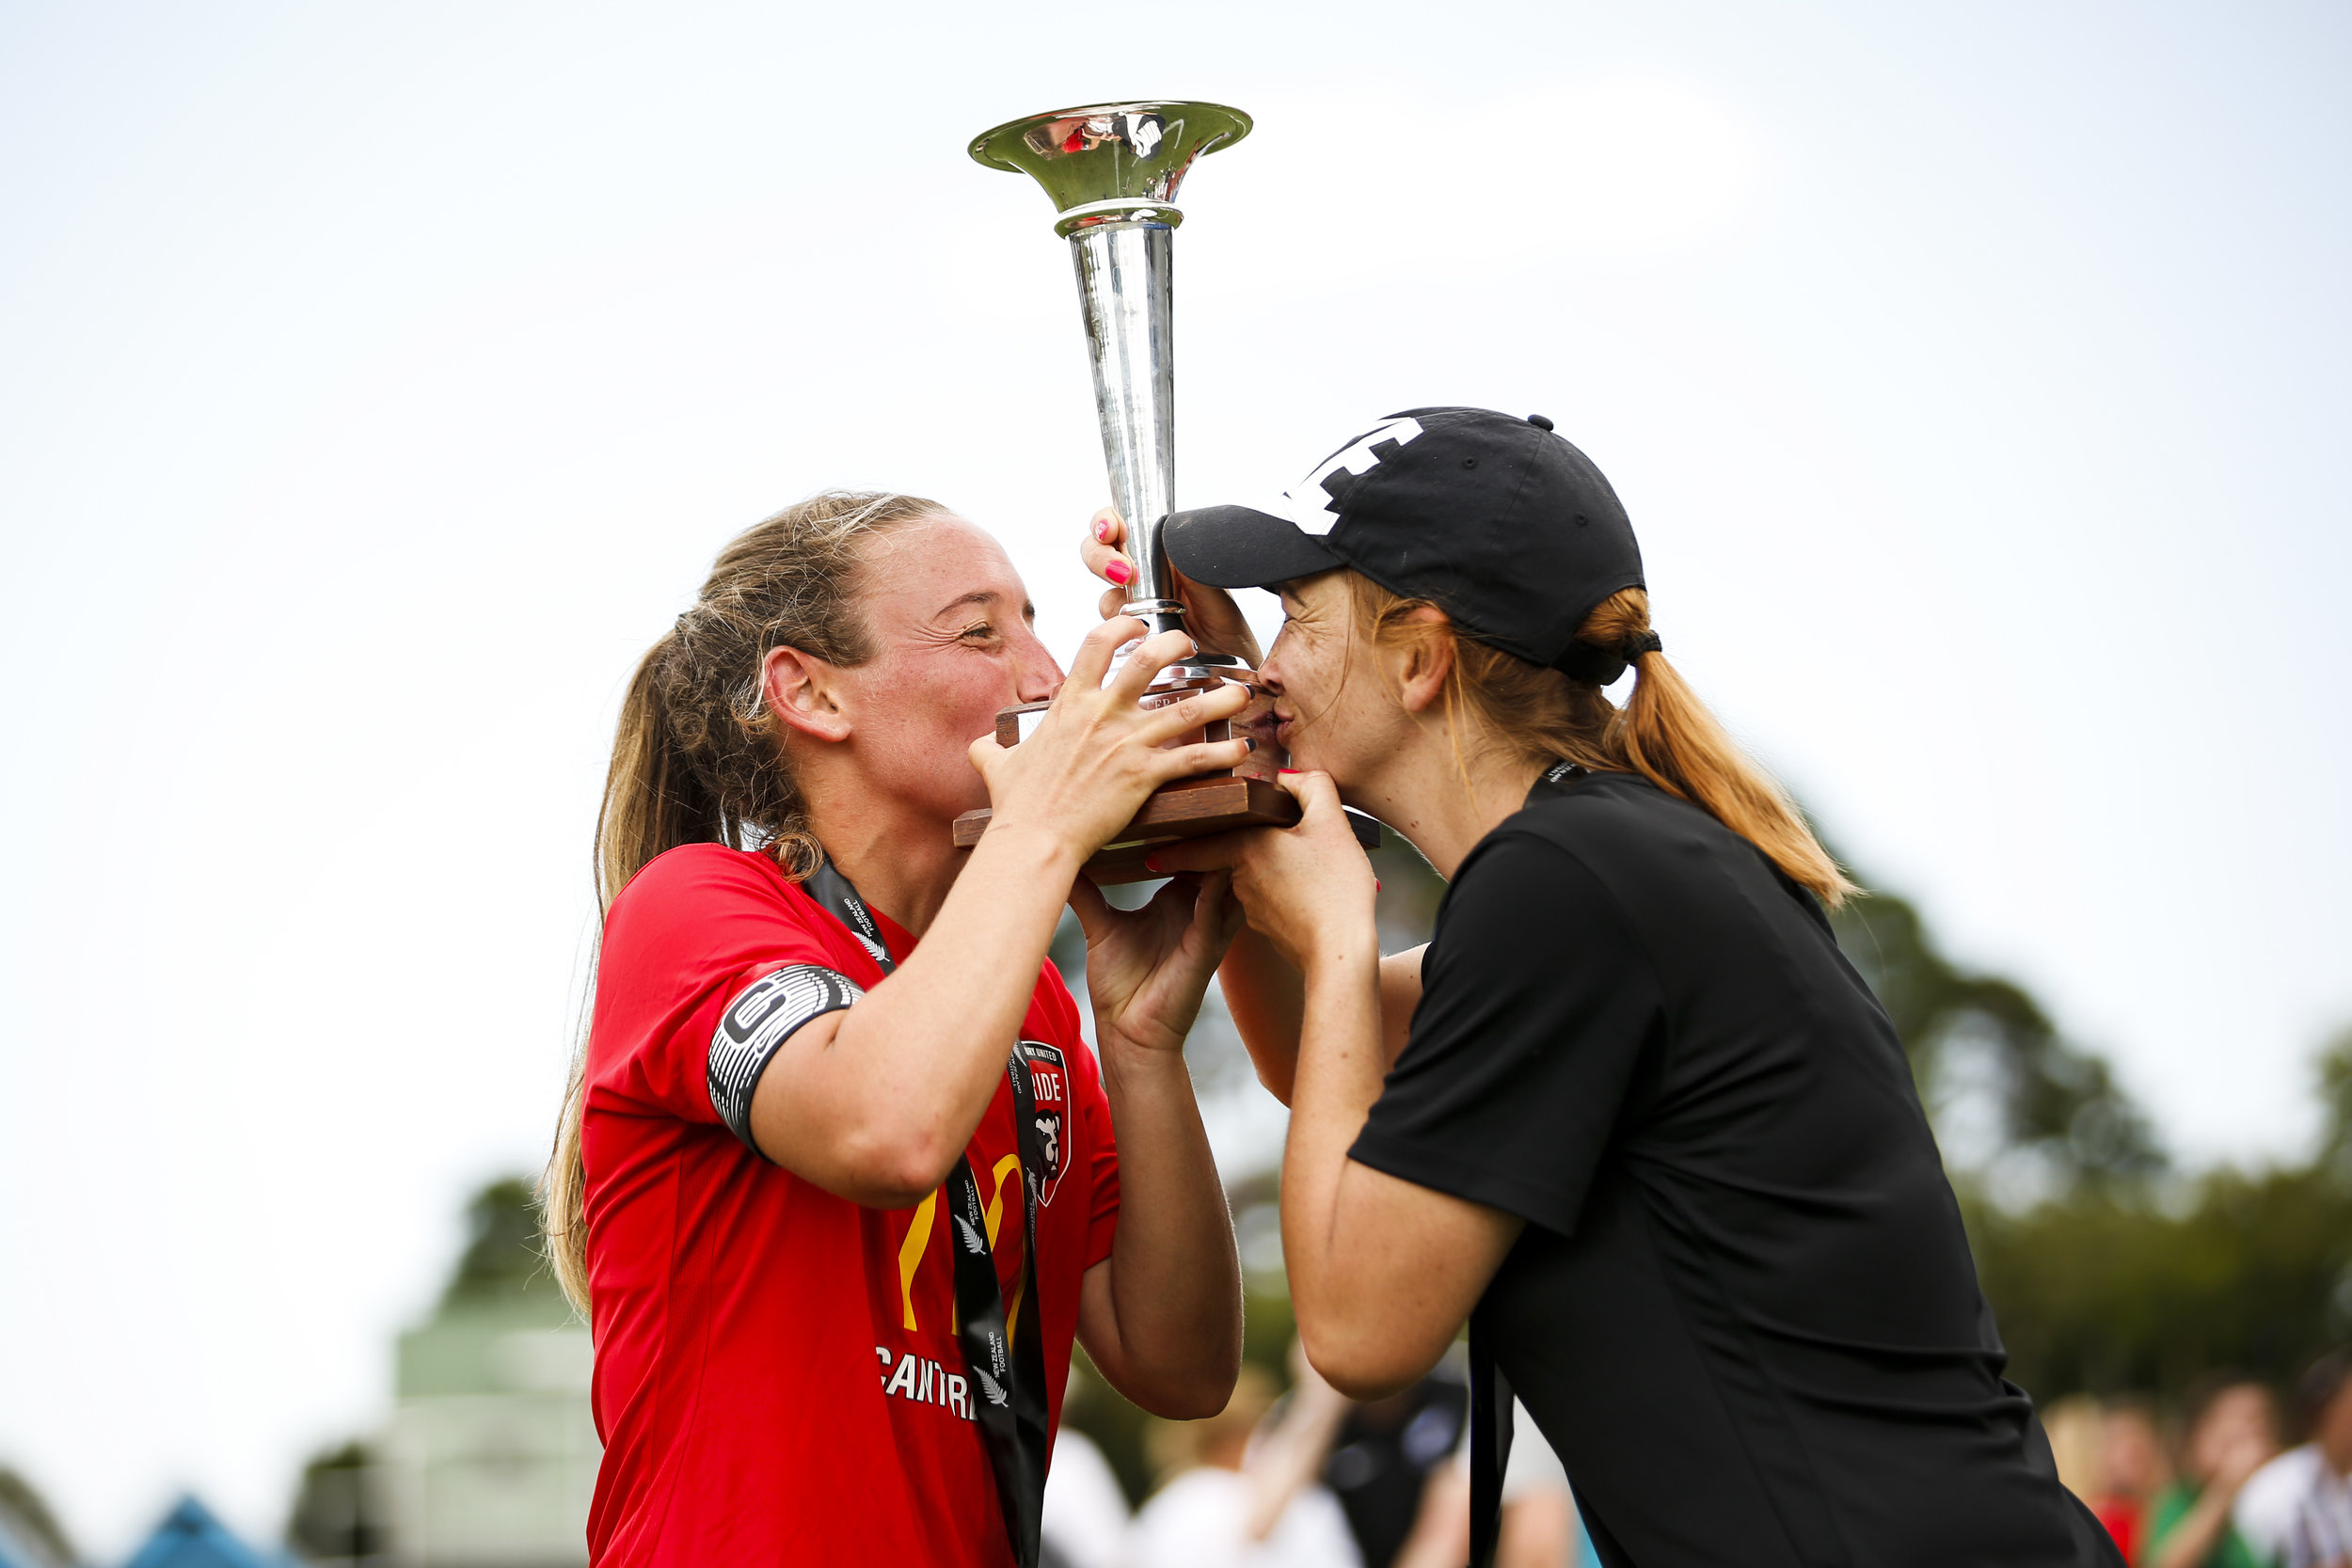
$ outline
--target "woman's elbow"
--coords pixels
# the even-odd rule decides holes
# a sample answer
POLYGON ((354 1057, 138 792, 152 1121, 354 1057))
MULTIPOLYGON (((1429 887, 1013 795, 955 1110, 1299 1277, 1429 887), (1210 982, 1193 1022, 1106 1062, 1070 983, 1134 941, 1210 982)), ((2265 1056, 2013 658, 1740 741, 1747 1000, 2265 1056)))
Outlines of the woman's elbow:
POLYGON ((905 1148, 877 1150, 871 1164, 869 1180, 885 1200, 872 1206, 895 1209, 914 1207, 940 1190, 964 1150, 961 1143, 949 1148, 916 1140, 905 1148))
POLYGON ((1327 1324, 1316 1327, 1302 1315, 1298 1327, 1302 1349, 1316 1372, 1342 1393, 1358 1402, 1374 1402, 1408 1388, 1431 1370, 1444 1352, 1442 1343, 1434 1349, 1400 1342, 1369 1325, 1359 1328, 1327 1324))
POLYGON ((1237 1354, 1218 1367, 1204 1366, 1183 1374, 1166 1374, 1151 1381, 1148 1386, 1131 1391, 1122 1389, 1131 1402, 1152 1416, 1170 1420, 1199 1420, 1220 1415, 1231 1402, 1238 1378, 1241 1359, 1237 1354))
POLYGON ((1263 1087, 1286 1108, 1290 1107, 1295 1083, 1295 1059, 1286 1063, 1271 1063, 1263 1060, 1253 1061, 1257 1078, 1263 1087))
MULTIPOLYGON (((946 1135, 884 1119, 864 1125, 839 1129, 822 1162, 825 1176, 801 1169, 830 1191, 867 1207, 894 1210, 914 1207, 940 1190, 965 1148, 961 1142, 950 1143, 946 1135)), ((788 1159, 779 1162, 790 1167, 796 1163, 788 1159)))

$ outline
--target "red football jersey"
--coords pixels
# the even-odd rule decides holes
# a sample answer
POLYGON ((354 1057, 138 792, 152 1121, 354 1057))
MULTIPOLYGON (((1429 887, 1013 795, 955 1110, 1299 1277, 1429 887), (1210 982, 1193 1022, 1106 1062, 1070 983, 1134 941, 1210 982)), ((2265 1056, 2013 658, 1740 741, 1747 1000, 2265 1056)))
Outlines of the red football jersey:
MULTIPOLYGON (((868 990, 884 976, 859 939, 761 856, 707 844, 675 848, 646 865, 614 902, 606 920, 590 1038, 583 1140, 597 1429, 606 1446, 587 1532, 596 1564, 924 1563, 1003 1567, 1012 1560, 954 1324, 952 1228, 940 1194, 909 1211, 867 1209, 818 1189, 763 1158, 731 1132, 714 1104, 711 1073, 721 1019, 754 984, 794 965, 833 972, 868 990)), ((1044 1355, 1049 1419, 1057 1426, 1084 1271, 1110 1255, 1120 1196, 1115 1145, 1098 1064, 1081 1037, 1075 1006, 1050 961, 1041 967, 1022 1037, 1058 1048, 1068 1070, 1036 1074, 1040 1116, 1058 1116, 1038 1221, 1038 1286, 1044 1355)), ((1023 1208, 1010 1085, 1004 1082, 967 1148, 1008 1307, 1022 1285, 1023 1208)), ((876 910, 890 956, 903 962, 914 940, 876 910)))

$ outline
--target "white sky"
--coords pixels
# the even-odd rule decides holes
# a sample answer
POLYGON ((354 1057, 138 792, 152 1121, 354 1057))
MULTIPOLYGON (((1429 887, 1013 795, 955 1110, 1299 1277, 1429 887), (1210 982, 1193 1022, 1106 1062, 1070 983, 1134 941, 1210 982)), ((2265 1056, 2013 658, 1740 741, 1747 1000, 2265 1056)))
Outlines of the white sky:
POLYGON ((437 1288, 472 1183, 538 1159, 550 1127, 589 921, 588 837, 619 682, 735 530, 823 484, 894 486, 946 499, 1008 540, 1065 651, 1091 611, 1069 541, 1104 492, 1069 269, 1041 192, 965 160, 969 135, 1011 116, 1125 92, 1204 97, 1252 111, 1257 135, 1194 171, 1178 247, 1184 500, 1269 493, 1377 414, 1446 401, 1548 413, 1609 472, 1635 516, 1669 653, 1883 883, 1915 895, 1959 957, 2020 975, 2120 1071, 2191 1158, 2290 1155, 2309 1133, 2305 1062, 2352 1006, 2346 618, 2352 20, 2325 4, 1724 4, 1115 8, 137 5, 0 5, 0 657, 8 673, 0 978, 0 1452, 50 1491, 85 1544, 112 1556, 185 1483, 257 1534, 278 1529, 298 1457, 373 1420, 389 1396, 389 1338, 437 1288))

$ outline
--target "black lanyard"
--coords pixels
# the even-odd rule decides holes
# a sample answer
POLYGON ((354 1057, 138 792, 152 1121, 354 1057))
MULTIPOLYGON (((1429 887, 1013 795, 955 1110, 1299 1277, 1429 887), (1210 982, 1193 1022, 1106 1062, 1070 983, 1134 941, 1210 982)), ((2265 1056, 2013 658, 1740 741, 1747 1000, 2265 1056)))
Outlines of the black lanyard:
POLYGON ((1502 1486, 1514 1436, 1514 1396, 1509 1382, 1495 1362, 1483 1303, 1470 1317, 1469 1354, 1470 1371, 1470 1568, 1491 1568, 1500 1541, 1502 1486))
MULTIPOLYGON (((1021 1041, 1008 1059, 1023 1186, 1024 1246, 1022 1282, 1011 1307, 1012 1331, 1007 1335, 1008 1310, 989 1246, 983 1208, 967 1155, 960 1159, 945 1183, 949 1213, 954 1223, 954 1291, 961 1345, 976 1398, 971 1402, 983 1434, 1016 1567, 1037 1568, 1048 1445, 1048 1425, 1037 1268, 1039 1184, 1048 1167, 1037 1121, 1025 1041, 1021 1041)), ((866 945, 886 977, 896 969, 875 920, 850 884, 825 856, 803 889, 866 945)))

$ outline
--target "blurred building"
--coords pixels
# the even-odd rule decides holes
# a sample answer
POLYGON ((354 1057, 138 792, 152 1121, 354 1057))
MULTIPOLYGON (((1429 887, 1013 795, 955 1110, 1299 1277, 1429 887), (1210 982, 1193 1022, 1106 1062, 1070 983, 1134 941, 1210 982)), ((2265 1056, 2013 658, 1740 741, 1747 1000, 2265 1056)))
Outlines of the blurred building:
POLYGON ((277 1552, 259 1551, 241 1541, 199 1499, 189 1495, 175 1505, 146 1542, 130 1558, 124 1568, 296 1568, 293 1560, 277 1552))
POLYGON ((397 1405, 382 1451, 393 1560, 424 1568, 561 1568, 586 1563, 585 1526, 601 1452, 587 1403, 592 1357, 590 1336, 553 1292, 518 1292, 509 1299, 454 1300, 398 1342, 397 1405))
POLYGON ((546 1272, 529 1185, 509 1180, 485 1187, 468 1207, 469 1240, 433 1316, 397 1339, 394 1412, 380 1436, 321 1454, 306 1467, 288 1530, 290 1544, 318 1568, 571 1568, 587 1563, 585 1527, 601 1453, 590 1413, 591 1338, 546 1272))

